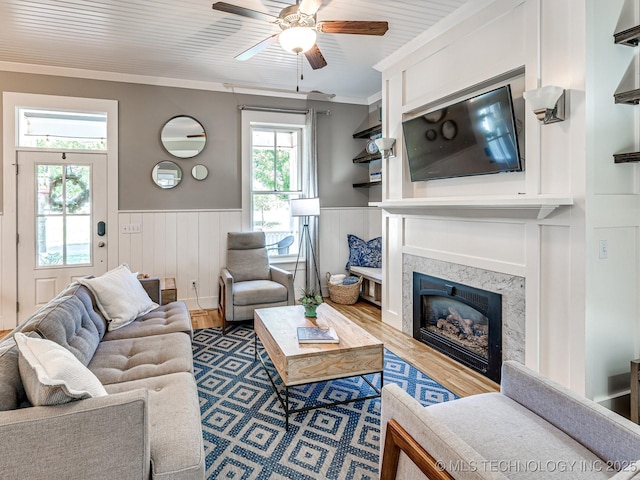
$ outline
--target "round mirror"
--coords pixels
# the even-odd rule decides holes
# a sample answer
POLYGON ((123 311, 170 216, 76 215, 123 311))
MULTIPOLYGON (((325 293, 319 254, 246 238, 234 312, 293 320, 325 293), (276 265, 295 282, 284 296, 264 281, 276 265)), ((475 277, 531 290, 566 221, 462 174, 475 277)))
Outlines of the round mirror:
POLYGON ((204 165, 198 164, 193 167, 191 171, 193 177, 197 180, 204 180, 208 175, 208 168, 204 165))
POLYGON ((171 161, 161 161, 154 166, 152 173, 152 179, 158 186, 164 189, 168 189, 173 188, 180 183, 182 176, 182 170, 177 164, 171 161))
POLYGON ((206 142, 206 134, 204 128, 195 118, 188 116, 176 116, 167 121, 161 131, 161 142, 167 152, 176 157, 181 158, 191 158, 196 156, 204 149, 206 142))

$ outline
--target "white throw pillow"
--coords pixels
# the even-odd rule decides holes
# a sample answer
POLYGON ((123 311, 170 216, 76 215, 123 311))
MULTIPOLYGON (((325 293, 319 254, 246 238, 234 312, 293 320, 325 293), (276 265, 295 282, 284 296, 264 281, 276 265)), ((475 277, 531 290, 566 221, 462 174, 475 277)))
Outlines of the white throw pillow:
POLYGON ((111 331, 124 326, 135 320, 138 316, 143 315, 158 307, 150 298, 135 275, 131 272, 126 264, 123 264, 97 278, 82 278, 77 281, 89 288, 95 296, 98 307, 109 323, 107 330, 111 331))
POLYGON ((47 405, 58 405, 81 399, 108 395, 98 378, 67 349, 52 341, 28 336, 22 333, 16 333, 14 337, 19 351, 18 363, 21 378, 28 398, 32 405, 36 406, 47 405))

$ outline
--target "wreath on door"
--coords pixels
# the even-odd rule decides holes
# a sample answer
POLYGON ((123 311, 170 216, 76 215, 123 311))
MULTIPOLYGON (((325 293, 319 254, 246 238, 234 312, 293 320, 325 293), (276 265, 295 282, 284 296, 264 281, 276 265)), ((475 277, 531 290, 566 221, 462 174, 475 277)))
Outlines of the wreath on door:
MULTIPOLYGON (((86 203, 90 197, 90 192, 85 182, 77 175, 72 174, 66 176, 66 183, 67 197, 66 202, 67 212, 72 214, 78 212, 86 203)), ((49 191, 49 203, 51 207, 61 211, 65 203, 63 195, 63 176, 59 175, 51 179, 49 191)))

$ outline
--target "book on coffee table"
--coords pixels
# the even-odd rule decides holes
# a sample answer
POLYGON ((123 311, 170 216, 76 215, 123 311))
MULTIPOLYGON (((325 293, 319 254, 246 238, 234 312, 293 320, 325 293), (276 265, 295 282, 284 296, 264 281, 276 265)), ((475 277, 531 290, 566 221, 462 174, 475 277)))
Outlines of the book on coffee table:
POLYGON ((297 327, 297 335, 299 343, 339 343, 339 338, 336 332, 333 328, 303 327, 297 327))

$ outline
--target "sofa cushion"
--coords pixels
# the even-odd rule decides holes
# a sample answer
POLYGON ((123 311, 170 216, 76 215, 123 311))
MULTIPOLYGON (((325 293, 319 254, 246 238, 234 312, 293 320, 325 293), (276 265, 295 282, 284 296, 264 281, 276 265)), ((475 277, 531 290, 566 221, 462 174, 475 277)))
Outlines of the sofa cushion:
POLYGON ((252 280, 235 283, 233 287, 233 304, 239 306, 252 305, 266 303, 286 302, 288 298, 287 288, 282 284, 268 280, 252 280))
POLYGON ((106 341, 101 342, 92 360, 88 366, 101 382, 106 385, 180 372, 193 372, 192 349, 190 337, 181 333, 172 333, 163 335, 106 341))
POLYGON ((89 363, 100 341, 100 336, 97 328, 80 299, 73 295, 57 297, 42 308, 28 320, 21 332, 35 331, 43 338, 53 341, 71 351, 85 366, 89 363))
POLYGON ((59 296, 74 295, 82 302, 86 309, 98 332, 100 339, 102 339, 107 329, 107 322, 99 309, 94 295, 87 287, 77 282, 73 282, 64 289, 59 296))
POLYGON ((20 375, 18 364, 18 349, 16 344, 14 338, 8 338, 0 342, 0 411, 11 410, 16 409, 26 398, 26 396, 20 375))
POLYGON ((19 351, 18 365, 21 377, 27 397, 33 406, 50 405, 57 405, 85 398, 103 396, 107 394, 104 388, 97 378, 67 349, 49 340, 29 337, 21 333, 16 333, 14 337, 19 351))
POLYGON ((204 462, 199 401, 196 385, 191 373, 175 373, 157 377, 109 385, 105 387, 109 394, 129 391, 141 388, 148 389, 148 413, 150 432, 152 475, 153 480, 167 478, 174 480, 204 478, 204 462))
POLYGON ((616 471, 608 471, 606 464, 592 452, 574 440, 565 433, 513 400, 498 393, 486 393, 426 407, 426 411, 441 422, 485 458, 486 464, 478 467, 490 469, 494 468, 511 478, 522 480, 545 478, 567 478, 568 468, 576 468, 574 478, 587 479, 609 479, 616 471))
POLYGON ((95 296, 99 309, 108 321, 108 330, 115 330, 135 320, 140 315, 144 315, 159 305, 152 301, 136 277, 124 263, 99 277, 93 278, 83 278, 78 281, 89 288, 95 296))
POLYGON ((192 328, 191 319, 187 308, 184 302, 179 301, 170 303, 159 307, 144 315, 139 317, 133 322, 121 328, 111 331, 106 332, 103 340, 113 340, 117 339, 141 337, 169 333, 182 332, 192 336, 192 328))

